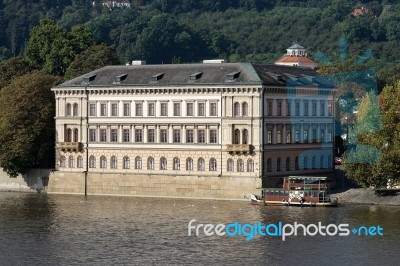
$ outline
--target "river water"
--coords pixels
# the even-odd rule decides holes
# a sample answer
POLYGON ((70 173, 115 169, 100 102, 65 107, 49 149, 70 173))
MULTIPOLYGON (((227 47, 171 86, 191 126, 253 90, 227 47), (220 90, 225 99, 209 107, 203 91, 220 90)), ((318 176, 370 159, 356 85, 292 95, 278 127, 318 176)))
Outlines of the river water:
POLYGON ((316 208, 253 206, 246 202, 238 201, 220 201, 152 198, 79 196, 5 192, 0 194, 0 265, 84 265, 193 264, 202 265, 221 264, 228 265, 369 265, 400 265, 400 207, 388 206, 346 205, 335 208, 316 208), (369 236, 351 234, 347 236, 305 236, 301 234, 297 236, 288 236, 283 242, 281 237, 265 236, 256 236, 248 242, 245 236, 206 236, 201 229, 196 237, 193 229, 188 237, 188 221, 194 220, 193 227, 201 223, 220 224, 228 224, 233 222, 254 224, 260 221, 264 225, 281 222, 285 224, 302 223, 306 225, 322 223, 322 225, 347 223, 350 229, 362 226, 381 226, 383 235, 369 236))

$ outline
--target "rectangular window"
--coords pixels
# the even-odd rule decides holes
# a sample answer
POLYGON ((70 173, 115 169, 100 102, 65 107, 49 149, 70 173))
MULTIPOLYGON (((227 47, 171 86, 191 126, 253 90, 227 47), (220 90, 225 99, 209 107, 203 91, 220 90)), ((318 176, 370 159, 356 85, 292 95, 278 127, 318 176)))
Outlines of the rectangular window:
POLYGON ((287 130, 286 133, 286 143, 291 143, 291 130, 287 130))
POLYGON ((173 132, 173 142, 176 143, 180 143, 181 141, 181 133, 180 129, 174 129, 173 132))
POLYGON ((89 132, 89 138, 90 142, 96 142, 96 129, 90 129, 89 132))
POLYGON ((143 104, 141 103, 136 103, 136 105, 135 112, 136 116, 142 116, 143 114, 143 104))
POLYGON ((118 116, 118 104, 116 103, 112 103, 111 106, 111 116, 118 116))
POLYGON ((173 104, 174 112, 174 116, 180 116, 181 114, 181 104, 179 103, 175 103, 173 104))
POLYGON ((296 143, 300 143, 300 132, 301 131, 297 130, 295 132, 295 141, 296 143))
POLYGON ((155 116, 155 104, 153 103, 148 103, 148 116, 155 116))
POLYGON ((168 114, 167 103, 161 103, 161 116, 167 116, 168 114))
POLYGON ((193 116, 193 103, 187 103, 186 110, 186 115, 189 116, 193 116))
POLYGON ((103 104, 100 104, 100 115, 103 116, 107 116, 107 105, 105 103, 101 103, 103 104))
POLYGON ((312 102, 312 116, 316 116, 317 114, 317 103, 316 102, 312 102))
POLYGON ((304 130, 303 133, 304 137, 303 135, 304 139, 304 143, 308 143, 308 136, 309 138, 308 134, 308 130, 304 130))
POLYGON ((324 143, 325 141, 325 129, 321 129, 321 143, 324 143))
POLYGON ((315 143, 317 142, 317 131, 318 130, 314 129, 312 131, 312 142, 315 143))
POLYGON ((205 137, 205 130, 201 129, 199 129, 198 132, 198 143, 204 143, 206 142, 205 137))
POLYGON ((217 116, 217 103, 210 103, 210 116, 217 116))
POLYGON ((188 129, 187 131, 186 129, 186 142, 188 143, 192 143, 194 142, 193 135, 193 131, 192 129, 188 129))
POLYGON ((111 142, 118 142, 118 129, 111 129, 111 142))
POLYGON ((282 103, 283 102, 279 101, 277 103, 277 116, 281 116, 282 114, 282 103))
POLYGON ((268 144, 272 144, 272 132, 273 131, 269 130, 267 132, 267 142, 268 144))
POLYGON ((123 142, 130 142, 130 129, 123 129, 123 142))
POLYGON ((331 116, 333 115, 333 110, 332 101, 329 101, 328 104, 328 115, 331 116))
POLYGON ((211 129, 210 132, 210 143, 217 143, 217 130, 213 129, 211 129))
POLYGON ((198 103, 198 116, 205 116, 205 103, 198 103))
POLYGON ((332 129, 328 129, 328 142, 332 142, 332 129))
POLYGON ((297 102, 295 104, 295 116, 300 116, 300 104, 301 103, 297 102))
POLYGON ((130 116, 130 103, 124 103, 123 106, 124 112, 124 116, 130 116))
POLYGON ((94 103, 90 103, 89 106, 89 115, 92 116, 96 116, 96 104, 94 103))
POLYGON ((309 114, 309 106, 308 101, 305 101, 304 104, 304 116, 308 116, 309 114))
POLYGON ((142 129, 135 129, 135 142, 142 142, 143 140, 142 129))
POLYGON ((160 132, 160 142, 162 143, 166 143, 168 142, 167 133, 167 129, 161 129, 160 132))
POLYGON ((290 110, 291 112, 290 108, 291 110, 291 105, 289 101, 287 101, 286 104, 286 116, 290 116, 290 112, 291 114, 290 110))
POLYGON ((155 141, 155 130, 153 129, 148 129, 148 142, 150 143, 154 143, 155 141))
POLYGON ((272 109, 273 103, 272 101, 268 101, 267 104, 267 116, 272 116, 273 114, 272 110, 274 109, 272 109))
POLYGON ((283 143, 282 142, 282 132, 283 131, 279 130, 277 132, 277 139, 276 143, 279 144, 283 143))
POLYGON ((321 116, 325 116, 325 103, 326 102, 322 101, 320 103, 320 114, 321 116))
POLYGON ((106 129, 100 129, 100 141, 102 142, 106 142, 107 140, 107 136, 106 129))

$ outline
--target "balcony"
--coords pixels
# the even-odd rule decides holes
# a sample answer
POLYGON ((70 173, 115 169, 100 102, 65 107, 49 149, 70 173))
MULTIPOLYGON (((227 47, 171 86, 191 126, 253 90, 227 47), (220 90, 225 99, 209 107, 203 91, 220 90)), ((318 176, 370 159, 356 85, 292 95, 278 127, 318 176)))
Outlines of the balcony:
POLYGON ((58 145, 59 148, 64 151, 69 151, 78 152, 82 150, 82 146, 83 146, 81 142, 59 142, 58 145))
POLYGON ((245 154, 243 155, 251 154, 252 150, 252 145, 248 144, 228 144, 227 146, 227 150, 231 155, 236 154, 245 154))

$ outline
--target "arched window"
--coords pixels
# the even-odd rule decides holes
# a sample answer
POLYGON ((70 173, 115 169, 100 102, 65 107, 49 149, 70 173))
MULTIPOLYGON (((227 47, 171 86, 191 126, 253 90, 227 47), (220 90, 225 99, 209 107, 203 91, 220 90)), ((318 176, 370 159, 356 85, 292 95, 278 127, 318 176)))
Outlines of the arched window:
POLYGON ((290 162, 291 164, 290 159, 288 156, 286 159, 286 171, 290 171, 290 162))
POLYGON ((65 141, 68 142, 72 142, 72 130, 69 128, 67 128, 66 132, 65 141))
POLYGON ((247 164, 247 172, 254 172, 254 161, 252 159, 248 159, 247 164))
POLYGON ((66 167, 66 160, 65 156, 61 156, 60 159, 60 167, 66 167))
POLYGON ((314 155, 312 158, 312 169, 316 169, 316 158, 314 155))
POLYGON ((281 171, 281 158, 278 158, 277 161, 277 171, 281 171))
POLYGON ((308 169, 308 158, 306 155, 303 160, 304 162, 304 166, 303 167, 304 169, 308 169))
POLYGON ((167 170, 167 159, 165 157, 161 157, 160 162, 160 170, 167 170))
POLYGON ((136 157, 135 158, 135 169, 142 169, 142 158, 138 156, 136 157))
POLYGON ((96 160, 95 156, 91 155, 89 158, 89 168, 95 168, 96 166, 96 160))
POLYGON ((186 159, 186 170, 193 170, 193 159, 189 157, 189 158, 186 159))
POLYGON ((239 129, 235 129, 234 132, 233 140, 233 144, 240 144, 240 131, 239 129))
POLYGON ((126 156, 123 158, 123 169, 130 169, 130 158, 126 156))
POLYGON ((209 164, 209 170, 212 171, 217 171, 217 160, 215 158, 211 158, 209 164))
POLYGON ((73 140, 74 142, 78 142, 78 129, 74 129, 73 140))
POLYGON ((107 168, 107 160, 105 156, 101 156, 100 159, 100 168, 107 168))
POLYGON ((248 131, 247 129, 243 129, 242 134, 242 144, 248 144, 248 131))
POLYGON ((205 169, 205 160, 203 158, 199 158, 198 161, 198 171, 204 171, 205 169))
POLYGON ((272 160, 273 159, 269 158, 267 160, 267 172, 272 172, 272 160))
POLYGON ((77 159, 77 168, 83 168, 83 157, 82 156, 78 156, 77 159))
POLYGON ((66 116, 71 116, 71 105, 72 104, 68 103, 67 102, 65 112, 66 116))
POLYGON ((111 162, 110 167, 112 169, 117 169, 117 158, 116 156, 112 156, 111 158, 111 162))
POLYGON ((227 164, 227 171, 229 172, 233 172, 234 170, 234 161, 232 159, 228 159, 227 164))
POLYGON ((299 159, 297 156, 295 159, 295 170, 299 170, 299 159))
POLYGON ((73 116, 78 116, 78 105, 79 104, 75 103, 73 105, 73 116))
POLYGON ((173 159, 173 170, 180 170, 180 159, 176 157, 173 159))
POLYGON ((248 103, 246 102, 245 101, 242 105, 242 116, 248 116, 248 103))
POLYGON ((68 164, 69 168, 74 168, 74 156, 69 156, 68 164))
POLYGON ((154 158, 152 157, 148 157, 147 162, 147 169, 152 170, 154 169, 154 158))
POLYGON ((240 116, 240 104, 237 102, 235 102, 234 105, 234 116, 240 116))
POLYGON ((323 169, 324 167, 324 157, 322 154, 320 157, 320 168, 323 169))
POLYGON ((240 172, 244 172, 244 163, 242 159, 238 159, 237 162, 237 171, 240 172))

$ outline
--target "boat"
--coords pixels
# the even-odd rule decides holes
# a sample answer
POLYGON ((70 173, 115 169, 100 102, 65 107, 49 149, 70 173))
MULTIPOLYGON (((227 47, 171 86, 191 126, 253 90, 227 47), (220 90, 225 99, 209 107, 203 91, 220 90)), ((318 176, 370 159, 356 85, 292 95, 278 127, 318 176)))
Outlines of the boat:
POLYGON ((335 207, 338 206, 338 202, 337 198, 331 198, 329 194, 328 183, 327 177, 296 176, 290 176, 288 177, 284 177, 282 188, 262 188, 262 197, 264 205, 277 205, 296 206, 327 207, 331 206, 335 207))

